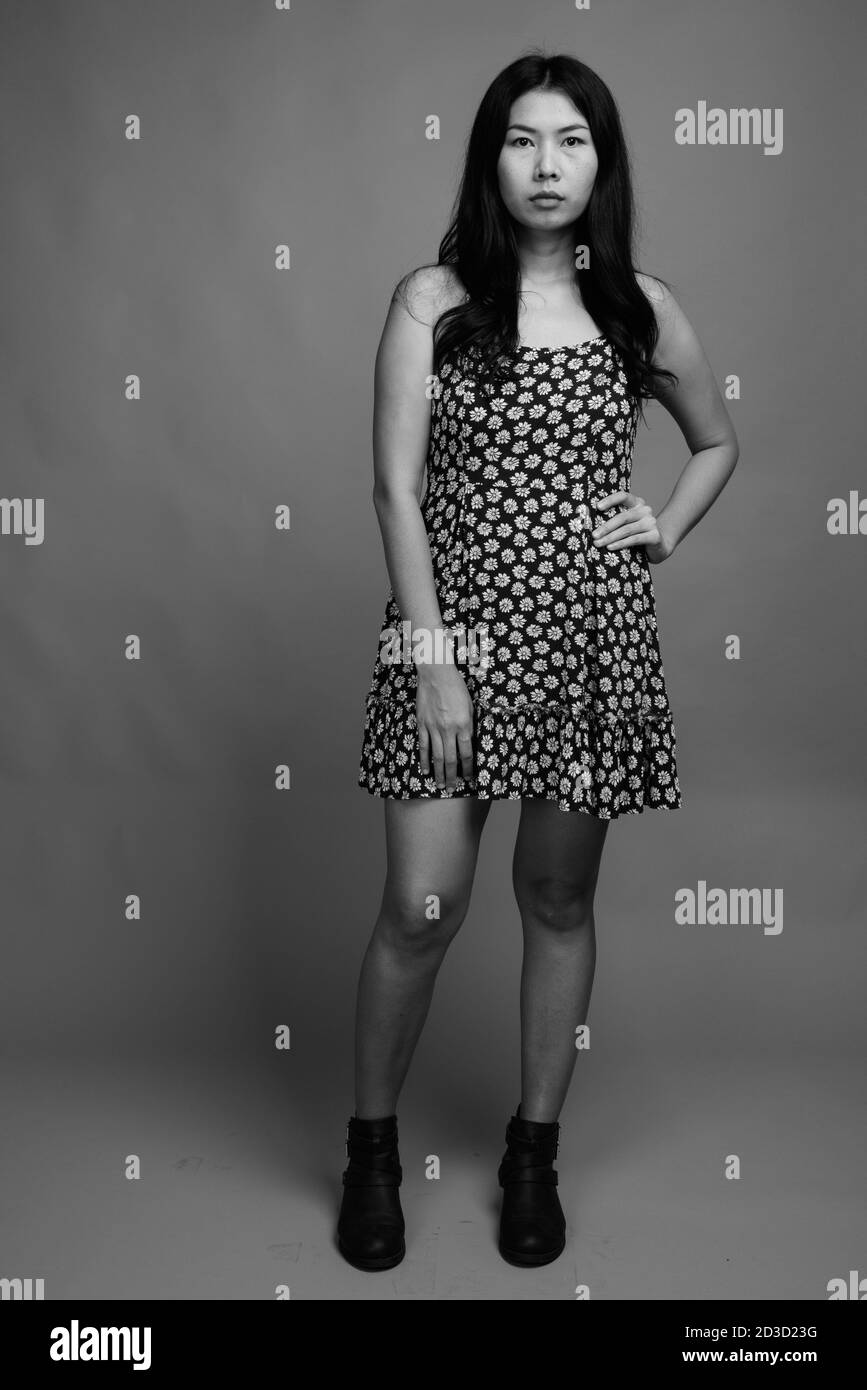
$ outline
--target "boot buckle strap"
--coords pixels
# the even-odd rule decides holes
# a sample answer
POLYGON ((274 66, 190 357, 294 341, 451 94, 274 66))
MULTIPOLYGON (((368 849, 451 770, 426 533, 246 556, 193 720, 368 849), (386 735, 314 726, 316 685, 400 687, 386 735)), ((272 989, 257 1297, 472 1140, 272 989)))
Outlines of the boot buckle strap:
POLYGON ((400 1162, 398 1156, 390 1153, 376 1154, 360 1154, 351 1152, 347 1155, 351 1166, 368 1171, 400 1171, 400 1162))

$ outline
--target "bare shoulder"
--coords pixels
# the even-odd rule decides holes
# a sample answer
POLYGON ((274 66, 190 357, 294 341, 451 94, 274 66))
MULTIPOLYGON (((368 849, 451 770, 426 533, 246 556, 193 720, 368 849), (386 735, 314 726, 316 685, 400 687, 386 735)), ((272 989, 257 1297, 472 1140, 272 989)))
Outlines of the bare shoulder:
POLYGON ((411 317, 431 328, 442 314, 465 299, 465 290, 452 266, 434 264, 420 266, 403 277, 396 286, 392 299, 408 312, 411 317))
POLYGON ((657 303, 661 301, 666 293, 666 288, 661 281, 650 275, 636 272, 635 278, 640 287, 647 297, 652 302, 657 303))
POLYGON ((635 279, 653 309, 659 324, 661 328, 677 314, 678 308, 677 302, 672 293, 664 283, 652 276, 636 272, 635 279))
POLYGON ((659 331, 657 344, 653 360, 658 365, 669 365, 672 359, 677 359, 679 367, 673 367, 674 371, 684 368, 689 360, 696 361, 704 353, 693 328, 682 307, 672 292, 664 283, 652 276, 636 273, 636 280, 654 311, 659 331))
POLYGON ((654 365, 673 372, 677 380, 674 385, 661 382, 655 388, 655 396, 678 424, 690 449, 694 452, 718 444, 733 444, 737 458, 737 439, 713 372, 702 345, 688 317, 670 289, 654 277, 636 273, 636 279, 655 313, 659 332, 653 355, 654 365))

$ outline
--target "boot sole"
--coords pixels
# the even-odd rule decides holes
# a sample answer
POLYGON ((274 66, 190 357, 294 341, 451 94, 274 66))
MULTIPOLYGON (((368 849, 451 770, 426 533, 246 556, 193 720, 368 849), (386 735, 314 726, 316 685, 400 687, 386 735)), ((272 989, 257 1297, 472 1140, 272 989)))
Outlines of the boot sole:
POLYGON ((566 1244, 566 1240, 555 1250, 538 1255, 528 1255, 508 1250, 502 1246, 498 1246, 499 1252, 503 1259, 513 1265, 521 1267, 533 1267, 542 1266, 554 1261, 562 1254, 566 1244))
POLYGON ((405 1242, 403 1242, 399 1251, 396 1255, 367 1260, 352 1256, 338 1238, 338 1248, 343 1257, 350 1265, 361 1270, 374 1272, 391 1268, 402 1261, 406 1254, 405 1242))

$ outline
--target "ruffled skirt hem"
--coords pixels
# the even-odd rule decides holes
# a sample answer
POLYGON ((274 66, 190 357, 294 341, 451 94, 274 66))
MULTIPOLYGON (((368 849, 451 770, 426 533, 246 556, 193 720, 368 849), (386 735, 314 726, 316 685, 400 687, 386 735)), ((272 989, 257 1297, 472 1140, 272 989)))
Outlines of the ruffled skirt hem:
POLYGON ((679 809, 682 803, 676 768, 676 741, 671 711, 668 705, 633 716, 613 716, 556 704, 529 703, 515 706, 474 704, 474 776, 466 779, 458 772, 453 790, 438 787, 433 774, 421 774, 418 758, 418 730, 414 706, 371 691, 366 698, 366 720, 357 785, 376 796, 403 799, 476 797, 480 799, 524 799, 553 801, 563 810, 579 810, 605 820, 649 809, 679 809))

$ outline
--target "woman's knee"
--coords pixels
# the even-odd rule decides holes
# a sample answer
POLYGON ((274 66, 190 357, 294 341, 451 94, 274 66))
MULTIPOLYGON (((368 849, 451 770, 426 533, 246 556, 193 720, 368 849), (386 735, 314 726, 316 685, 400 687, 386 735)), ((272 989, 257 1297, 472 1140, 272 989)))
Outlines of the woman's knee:
POLYGON ((515 896, 523 919, 556 931, 571 931, 593 923, 593 910, 595 883, 547 874, 516 874, 514 880, 515 896))
POLYGON ((403 950, 422 953, 444 949, 459 929, 467 913, 470 897, 470 887, 463 885, 449 890, 436 892, 425 885, 411 885, 397 886, 387 882, 377 928, 390 944, 403 950))

